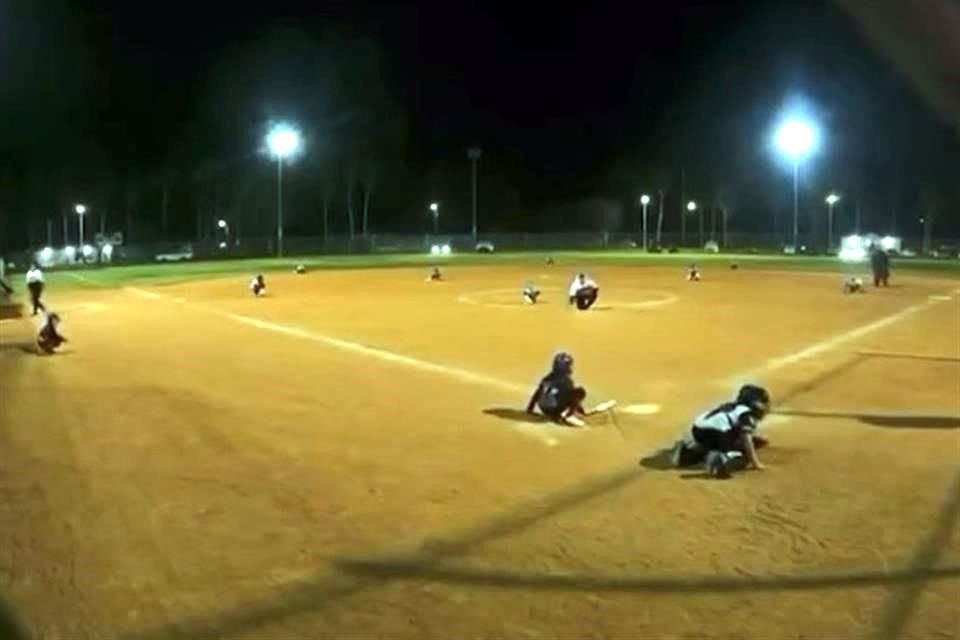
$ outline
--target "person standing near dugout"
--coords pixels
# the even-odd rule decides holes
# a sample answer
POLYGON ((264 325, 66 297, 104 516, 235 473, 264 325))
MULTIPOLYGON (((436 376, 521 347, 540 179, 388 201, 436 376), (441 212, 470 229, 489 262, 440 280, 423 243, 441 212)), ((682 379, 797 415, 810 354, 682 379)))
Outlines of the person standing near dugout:
POLYGON ((30 269, 26 272, 26 284, 31 296, 31 303, 33 308, 32 315, 35 316, 41 311, 45 312, 46 308, 42 303, 41 298, 45 284, 43 272, 36 263, 31 263, 30 269))

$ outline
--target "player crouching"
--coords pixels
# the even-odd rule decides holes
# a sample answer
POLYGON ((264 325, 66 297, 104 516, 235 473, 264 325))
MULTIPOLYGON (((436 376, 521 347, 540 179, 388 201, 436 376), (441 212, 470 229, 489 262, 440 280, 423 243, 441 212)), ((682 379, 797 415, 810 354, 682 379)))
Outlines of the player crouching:
POLYGON ((528 404, 526 411, 532 415, 538 407, 543 415, 560 424, 582 427, 586 425, 581 418, 587 414, 582 405, 587 395, 584 388, 575 385, 572 378, 573 362, 572 356, 566 353, 558 353, 553 360, 551 371, 541 379, 528 404))
POLYGON ((435 266, 427 278, 427 282, 439 282, 443 280, 441 272, 439 268, 435 266))
POLYGON ((541 292, 532 282, 527 282, 522 289, 522 298, 525 304, 536 304, 541 292))
POLYGON ((60 316, 54 312, 45 313, 45 314, 38 330, 37 337, 37 346, 40 353, 47 354, 53 354, 62 344, 67 342, 67 339, 59 333, 58 328, 60 321, 60 316))
POLYGON ((264 278, 262 274, 258 274, 250 281, 249 288, 253 295, 257 297, 264 296, 266 292, 266 287, 264 278))
POLYGON ((597 283, 583 273, 580 273, 571 284, 569 290, 569 304, 575 304, 578 310, 586 310, 593 306, 598 297, 599 289, 597 283))
POLYGON ((866 292, 862 278, 851 276, 844 283, 843 290, 845 294, 860 293, 864 293, 866 292))
POLYGON ((696 264, 691 264, 688 269, 686 279, 689 281, 700 281, 701 277, 701 273, 699 269, 696 264))
POLYGON ((760 470, 764 468, 757 456, 756 449, 766 445, 766 441, 756 436, 759 423, 770 410, 770 395, 765 389, 752 385, 746 385, 741 388, 735 401, 722 404, 713 410, 696 417, 687 437, 674 445, 671 461, 674 466, 687 467, 703 463, 711 477, 728 478, 732 472, 747 467, 760 470))

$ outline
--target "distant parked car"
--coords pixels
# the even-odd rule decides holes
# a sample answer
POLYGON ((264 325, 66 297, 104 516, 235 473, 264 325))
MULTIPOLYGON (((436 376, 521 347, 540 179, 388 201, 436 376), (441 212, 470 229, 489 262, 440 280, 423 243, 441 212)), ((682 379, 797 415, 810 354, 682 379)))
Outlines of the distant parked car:
POLYGON ((480 253, 492 253, 496 250, 492 242, 483 241, 476 244, 476 251, 480 253))
POLYGON ((193 259, 194 255, 191 245, 185 245, 178 251, 163 253, 155 255, 155 260, 159 262, 175 262, 193 259))

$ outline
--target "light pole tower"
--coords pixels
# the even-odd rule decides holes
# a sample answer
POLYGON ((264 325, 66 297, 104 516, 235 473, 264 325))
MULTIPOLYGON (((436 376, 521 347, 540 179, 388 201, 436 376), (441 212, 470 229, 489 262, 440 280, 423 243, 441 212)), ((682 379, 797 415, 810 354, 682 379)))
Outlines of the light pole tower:
POLYGON ((478 167, 482 152, 481 147, 471 147, 467 153, 472 165, 472 234, 474 243, 478 242, 478 167))
POLYGON ((642 210, 642 244, 644 252, 648 250, 648 235, 647 214, 648 206, 651 200, 649 195, 643 194, 640 199, 642 210))
POLYGON ((825 200, 828 206, 827 244, 827 250, 828 254, 832 250, 833 244, 833 226, 834 210, 835 204, 841 199, 837 194, 832 193, 827 196, 825 200))
POLYGON ((282 185, 282 167, 285 159, 292 156, 299 150, 301 143, 299 132, 287 125, 281 125, 274 126, 267 136, 266 141, 270 152, 275 156, 277 163, 277 257, 283 257, 283 208, 282 185))

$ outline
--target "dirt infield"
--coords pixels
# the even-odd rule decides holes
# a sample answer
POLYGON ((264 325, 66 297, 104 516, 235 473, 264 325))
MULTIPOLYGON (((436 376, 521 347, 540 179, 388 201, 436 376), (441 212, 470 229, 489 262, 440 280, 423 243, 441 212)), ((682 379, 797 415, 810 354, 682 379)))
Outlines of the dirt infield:
POLYGON ((333 638, 956 638, 960 632, 960 579, 915 575, 911 581, 857 581, 856 575, 922 570, 960 564, 960 483, 960 282, 902 277, 888 290, 844 297, 839 275, 717 270, 698 283, 684 282, 682 269, 600 266, 590 271, 602 288, 598 310, 580 314, 565 306, 566 267, 450 268, 445 282, 426 283, 424 270, 401 269, 277 275, 268 279, 268 297, 252 298, 242 277, 159 287, 49 292, 50 306, 63 312, 69 348, 52 358, 28 354, 29 328, 23 320, 0 323, 0 530, 8 544, 0 562, 1 589, 39 639, 333 638), (744 473, 725 483, 662 468, 652 453, 672 440, 694 414, 727 397, 747 379, 767 385, 778 410, 765 427, 773 444, 761 453, 769 471, 744 473), (530 422, 519 410, 557 349, 569 350, 592 399, 656 406, 656 413, 593 418, 591 429, 568 429, 530 422), (519 287, 530 278, 544 288, 543 305, 520 305, 519 287), (805 585, 802 576, 835 576, 805 585))

